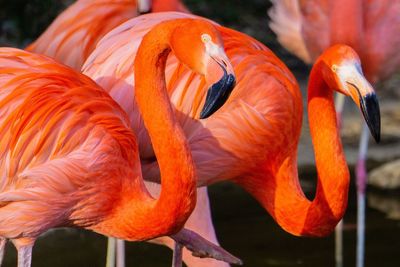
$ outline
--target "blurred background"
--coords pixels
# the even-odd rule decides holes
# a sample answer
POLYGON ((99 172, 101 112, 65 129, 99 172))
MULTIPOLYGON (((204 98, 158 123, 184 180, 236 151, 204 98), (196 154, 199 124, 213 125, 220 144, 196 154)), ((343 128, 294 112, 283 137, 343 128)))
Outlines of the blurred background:
MULTIPOLYGON (((315 239, 294 237, 283 231, 259 205, 245 191, 230 183, 222 183, 210 187, 209 191, 215 227, 221 245, 229 251, 243 260, 246 266, 335 266, 334 235, 325 238, 315 239)), ((398 74, 384 84, 379 85, 379 94, 382 118, 382 141, 378 146, 371 141, 367 165, 371 182, 367 194, 366 237, 366 255, 365 266, 400 266, 399 252, 400 244, 400 156, 400 69, 398 74)), ((249 34, 264 43, 283 60, 297 77, 305 97, 305 87, 310 68, 280 46, 268 25, 267 9, 272 5, 267 0, 185 0, 183 1, 192 12, 212 19, 224 25, 249 34)), ((37 241, 33 254, 33 266, 104 266, 106 253, 106 238, 91 232, 71 229, 60 229, 49 233, 37 241)), ((37 38, 60 12, 73 2, 72 0, 0 0, 0 46, 14 46, 22 48, 37 38)), ((145 243, 127 243, 127 266, 170 266, 171 251, 167 248, 145 243)), ((316 177, 307 123, 305 119, 299 151, 299 168, 303 188, 312 198, 316 177)), ((352 107, 346 106, 344 113, 344 125, 342 135, 350 170, 353 170, 357 155, 358 140, 361 127, 361 121, 357 112, 353 112, 352 107)), ((355 266, 356 212, 356 197, 353 183, 344 222, 344 266, 355 266)), ((16 256, 15 249, 8 243, 4 266, 16 266, 16 256)))

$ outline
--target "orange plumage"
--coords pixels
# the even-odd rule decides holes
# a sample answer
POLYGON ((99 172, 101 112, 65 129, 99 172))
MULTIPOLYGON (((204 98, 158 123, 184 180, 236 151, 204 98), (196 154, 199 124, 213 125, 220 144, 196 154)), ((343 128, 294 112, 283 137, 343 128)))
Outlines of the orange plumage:
MULTIPOLYGON (((336 137, 335 142, 325 142, 327 137, 315 134, 321 140, 315 150, 319 157, 328 157, 332 166, 328 166, 321 160, 318 167, 326 171, 320 173, 320 186, 337 189, 324 196, 319 188, 315 200, 311 202, 304 197, 298 181, 296 164, 298 144, 302 119, 302 104, 300 92, 293 76, 282 62, 262 44, 243 34, 217 25, 222 36, 227 54, 234 67, 237 78, 237 86, 224 106, 211 117, 203 120, 198 120, 200 104, 205 100, 205 80, 189 70, 171 55, 167 61, 166 72, 167 88, 172 102, 175 106, 177 117, 187 136, 198 171, 198 185, 204 185, 227 179, 237 182, 253 194, 283 228, 293 234, 319 236, 328 234, 342 217, 347 203, 348 173, 337 134, 336 125, 332 125, 331 109, 318 110, 318 114, 326 116, 327 131, 332 133, 328 137, 336 137), (329 154, 323 151, 333 151, 329 154)), ((144 161, 143 168, 148 177, 159 177, 157 164, 139 113, 135 112, 136 107, 129 104, 131 102, 134 78, 131 71, 136 53, 136 49, 143 35, 156 23, 174 18, 195 16, 172 13, 151 14, 128 21, 107 34, 100 42, 83 67, 83 71, 104 88, 128 113, 133 128, 138 134, 141 157, 144 161)), ((340 48, 337 54, 355 61, 357 57, 350 53, 342 55, 340 48)), ((315 128, 323 128, 315 118, 315 128)), ((338 55, 335 62, 342 64, 338 55)), ((331 103, 329 97, 324 105, 331 103)), ((331 88, 338 85, 329 84, 331 88)))
MULTIPOLYGON (((142 180, 136 139, 130 128, 130 124, 126 114, 109 95, 90 79, 46 57, 15 49, 6 48, 0 49, 0 83, 2 89, 0 95, 0 134, 1 138, 0 163, 1 178, 0 183, 0 240, 11 239, 19 250, 18 260, 21 266, 29 266, 32 246, 35 239, 49 228, 63 226, 83 227, 110 236, 131 240, 142 240, 175 233, 182 227, 195 205, 195 174, 192 159, 181 128, 175 121, 162 77, 166 58, 165 49, 172 49, 178 54, 182 53, 177 47, 186 36, 180 34, 182 26, 196 29, 190 33, 198 44, 192 52, 194 56, 190 59, 185 56, 185 63, 203 75, 208 75, 209 67, 216 65, 209 57, 209 50, 199 34, 207 34, 216 41, 215 45, 220 47, 218 33, 211 24, 200 20, 187 19, 170 21, 155 26, 144 39, 138 53, 135 70, 137 88, 143 88, 135 91, 136 101, 143 117, 156 152, 162 175, 162 190, 158 200, 153 199, 145 188, 142 180), (156 109, 146 100, 151 97, 156 109), (197 65, 198 60, 206 65, 197 65), (177 36, 173 40, 168 36, 177 36)), ((225 58, 223 49, 213 56, 225 58)))
MULTIPOLYGON (((58 16, 40 37, 26 48, 29 51, 46 55, 54 58, 58 61, 78 70, 82 65, 85 60, 95 48, 97 43, 104 35, 117 26, 129 19, 139 15, 138 8, 136 0, 78 0, 66 9, 63 13, 58 16)), ((152 12, 175 11, 187 12, 186 8, 180 1, 174 0, 154 0, 152 4, 152 12)))
MULTIPOLYGON (((79 71, 85 60, 95 48, 97 43, 105 34, 116 26, 138 15, 140 1, 124 0, 113 1, 95 0, 78 0, 57 17, 44 33, 33 43, 25 49, 37 53, 44 54, 72 67, 79 71)), ((207 188, 197 190, 198 197, 197 202, 200 203, 187 222, 186 227, 202 234, 202 236, 216 244, 218 244, 211 220, 208 199, 207 188), (200 222, 196 218, 206 218, 200 222)), ((175 11, 188 12, 187 8, 178 0, 162 0, 146 1, 143 2, 151 2, 151 12, 175 11)), ((196 265, 224 267, 229 265, 227 263, 210 259, 199 259, 193 256, 191 252, 184 250, 184 261, 191 266, 196 265)), ((147 186, 152 194, 158 194, 160 190, 159 185, 147 183, 147 186)), ((161 238, 156 242, 163 242, 172 245, 171 238, 161 238)), ((132 109, 127 109, 126 112, 132 112, 132 109)), ((130 103, 125 106, 132 106, 130 103)), ((143 175, 147 176, 147 171, 143 175)))

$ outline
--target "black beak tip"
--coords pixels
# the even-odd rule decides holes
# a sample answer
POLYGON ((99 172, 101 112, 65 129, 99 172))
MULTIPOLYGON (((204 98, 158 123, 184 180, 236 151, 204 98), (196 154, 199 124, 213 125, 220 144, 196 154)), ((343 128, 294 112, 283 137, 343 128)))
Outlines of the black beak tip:
POLYGON ((205 113, 203 109, 200 114, 200 119, 206 119, 206 118, 210 116, 207 114, 206 115, 206 111, 205 113))
POLYGON ((381 123, 380 120, 380 110, 378 100, 376 94, 372 93, 373 94, 368 94, 362 97, 360 97, 360 104, 363 115, 371 133, 377 144, 378 143, 380 142, 381 123))
POLYGON ((233 89, 236 83, 235 75, 225 73, 225 75, 216 83, 211 86, 208 90, 205 103, 203 108, 200 114, 200 119, 204 119, 210 116, 215 112, 225 103, 233 89))

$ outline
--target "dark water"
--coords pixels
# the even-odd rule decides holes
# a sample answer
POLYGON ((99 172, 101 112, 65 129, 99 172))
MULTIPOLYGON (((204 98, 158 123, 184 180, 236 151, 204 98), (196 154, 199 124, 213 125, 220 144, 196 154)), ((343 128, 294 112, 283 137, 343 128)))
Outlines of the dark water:
MULTIPOLYGON (((213 207, 214 220, 220 242, 228 250, 243 260, 246 266, 254 267, 265 266, 284 266, 331 267, 335 266, 334 255, 334 235, 324 238, 315 239, 294 237, 280 229, 266 212, 245 192, 239 188, 230 184, 220 184, 210 188, 210 196, 213 207)), ((105 266, 106 238, 91 232, 68 229, 62 229, 52 232, 38 240, 33 250, 33 266, 105 266)), ((368 206, 367 213, 366 238, 366 267, 380 266, 385 267, 396 267, 400 266, 399 254, 400 250, 400 221, 388 219, 385 214, 368 206)), ((127 266, 148 267, 171 266, 171 252, 168 248, 146 243, 127 243, 127 266)), ((354 188, 351 188, 351 192, 348 209, 345 217, 344 234, 344 266, 355 266, 356 212, 354 188)), ((369 191, 369 198, 385 207, 399 206, 400 195, 369 191), (385 201, 389 201, 389 206, 385 205, 385 201)), ((16 266, 16 253, 12 245, 8 244, 4 266, 16 266)), ((307 190, 311 181, 302 186, 307 190)))

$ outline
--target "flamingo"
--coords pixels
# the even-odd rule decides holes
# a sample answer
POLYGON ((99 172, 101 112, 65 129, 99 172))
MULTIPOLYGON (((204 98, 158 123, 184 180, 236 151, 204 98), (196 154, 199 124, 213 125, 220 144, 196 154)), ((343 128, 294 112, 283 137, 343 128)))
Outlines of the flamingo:
MULTIPOLYGON (((194 19, 178 19, 160 23, 146 34, 135 58, 136 87, 135 94, 136 101, 149 133, 162 173, 162 190, 158 199, 154 199, 146 189, 142 178, 136 138, 130 128, 127 115, 109 95, 89 78, 44 56, 13 48, 0 48, 0 112, 1 116, 0 131, 1 140, 0 161, 1 178, 0 185, 0 253, 3 257, 5 241, 10 238, 18 250, 18 267, 27 267, 31 265, 32 248, 36 238, 50 228, 66 226, 84 228, 106 235, 133 241, 139 241, 170 234, 177 241, 186 239, 185 231, 177 233, 183 226, 195 206, 196 194, 195 186, 196 176, 190 151, 182 130, 174 117, 165 89, 164 68, 169 51, 174 51, 188 67, 203 75, 216 77, 215 72, 227 72, 228 63, 218 33, 210 23, 194 19), (192 35, 191 42, 193 56, 189 56, 182 44, 188 41, 188 35, 192 35), (212 51, 204 38, 213 40, 212 51)), ((209 116, 224 102, 233 80, 224 78, 211 87, 201 115, 205 118, 209 116)))
MULTIPOLYGON (((171 54, 166 63, 166 76, 169 94, 176 111, 176 115, 187 137, 198 172, 198 187, 224 180, 230 180, 242 186, 257 199, 283 229, 292 234, 302 236, 324 236, 330 233, 343 216, 347 203, 349 175, 338 133, 331 91, 336 90, 351 97, 361 110, 374 136, 378 141, 380 134, 379 106, 373 89, 362 74, 358 55, 349 46, 339 45, 328 49, 316 62, 310 77, 309 90, 309 118, 319 178, 316 195, 313 201, 309 201, 302 192, 297 175, 297 148, 302 120, 302 102, 300 92, 294 77, 282 62, 263 45, 245 34, 217 25, 223 40, 226 52, 233 65, 237 80, 235 89, 225 104, 210 118, 199 120, 200 114, 199 104, 206 98, 204 79, 189 70, 171 54)), ((108 33, 98 44, 83 66, 83 72, 95 80, 127 111, 133 128, 138 135, 143 171, 149 177, 159 182, 160 174, 148 136, 142 125, 140 114, 133 112, 136 108, 132 103, 134 78, 128 70, 132 67, 139 43, 148 30, 161 21, 195 16, 181 13, 170 12, 161 14, 148 14, 128 21, 108 33)))
MULTIPOLYGON (((136 1, 128 0, 116 0, 112 1, 100 0, 78 0, 58 16, 40 37, 26 48, 26 50, 46 55, 51 57, 79 71, 86 59, 94 49, 97 43, 106 33, 119 24, 142 13, 148 12, 179 11, 189 13, 188 9, 178 0, 140 0, 136 1)), ((193 230, 214 244, 219 244, 212 223, 207 188, 202 188, 197 191, 197 204, 195 209, 185 225, 186 228, 193 230)), ((118 249, 117 260, 117 266, 124 266, 124 256, 123 241, 109 238, 107 258, 108 263, 107 266, 113 266, 115 259, 114 253, 115 245, 118 249)), ((226 262, 209 259, 199 259, 195 257, 185 249, 184 254, 184 260, 188 266, 228 267, 229 266, 226 262)), ((146 183, 146 186, 153 195, 159 194, 160 188, 155 184, 146 183)), ((173 249, 171 239, 161 238, 152 242, 167 245, 173 249)), ((143 173, 144 177, 148 174, 143 173)))
MULTIPOLYGON (((278 1, 273 0, 273 6, 269 12, 271 19, 270 26, 277 35, 279 42, 286 48, 305 62, 311 64, 328 47, 337 43, 344 43, 354 48, 360 56, 363 63, 366 77, 374 85, 386 79, 400 69, 400 56, 397 50, 400 44, 400 0, 385 0, 381 1, 361 0, 333 0, 317 1, 313 0, 307 1, 290 0, 278 1)), ((360 139, 358 159, 356 169, 357 201, 358 205, 357 220, 357 256, 356 265, 360 267, 364 265, 365 197, 367 175, 365 161, 367 153, 369 136, 367 127, 364 123, 360 139)), ((341 120, 341 112, 343 108, 344 99, 340 94, 337 100, 339 123, 341 120)))
MULTIPOLYGON (((147 0, 115 0, 111 1, 107 0, 78 0, 70 6, 57 17, 40 37, 26 48, 26 50, 50 56, 63 63, 77 70, 79 70, 98 42, 105 34, 117 26, 129 19, 138 16, 142 12, 149 11, 150 5, 147 0)), ((187 8, 179 1, 175 0, 153 0, 151 4, 151 12, 176 11, 187 12, 187 8)))
MULTIPOLYGON (((247 143, 237 143, 225 141, 225 146, 232 146, 231 151, 234 151, 237 147, 243 150, 237 149, 237 153, 231 154, 222 152, 230 151, 228 149, 217 149, 218 152, 214 154, 214 158, 219 153, 221 160, 225 160, 225 168, 222 169, 217 167, 208 169, 208 172, 202 172, 206 174, 209 173, 209 178, 222 179, 218 176, 225 172, 230 177, 241 176, 248 178, 250 172, 254 170, 254 166, 256 163, 249 161, 249 159, 258 158, 260 154, 264 154, 266 151, 258 150, 251 150, 245 147, 251 147, 251 142, 249 139, 247 143), (244 157, 239 160, 234 157, 242 152, 246 152, 243 154, 250 155, 247 159, 244 157), (237 171, 238 166, 248 166, 247 169, 243 167, 240 171, 237 171), (210 175, 211 172, 215 172, 214 176, 210 175), (236 146, 236 148, 232 147, 236 146)), ((243 49, 236 49, 237 53, 237 58, 240 59, 246 58, 248 62, 253 61, 258 64, 259 59, 253 54, 257 54, 259 50, 263 50, 262 45, 256 42, 251 47, 250 54, 246 49, 252 41, 251 39, 244 36, 240 36, 248 41, 234 43, 239 47, 244 45, 243 49), (244 52, 241 55, 238 51, 244 52)), ((238 132, 242 134, 242 136, 251 137, 253 130, 251 127, 243 127, 240 129, 232 129, 230 132, 233 137, 233 133, 238 132)), ((264 106, 264 110, 261 108, 259 103, 255 103, 255 100, 250 101, 246 100, 245 104, 251 102, 253 106, 256 106, 260 111, 264 111, 260 113, 263 114, 271 107, 264 106)), ((257 145, 262 144, 266 145, 269 144, 269 140, 265 141, 258 140, 254 143, 257 145)), ((238 123, 232 120, 231 125, 224 125, 227 129, 232 128, 232 125, 237 125, 238 123)), ((155 166, 152 168, 147 168, 157 174, 154 176, 159 176, 155 166)), ((254 87, 258 88, 262 91, 261 81, 254 87)), ((125 106, 127 111, 132 110, 129 105, 125 106)), ((208 146, 208 151, 216 148, 212 146, 208 146)), ((240 120, 245 123, 241 126, 246 125, 247 121, 245 120, 240 120)), ((205 151, 209 153, 206 148, 203 148, 203 152, 205 151)), ((207 170, 203 163, 202 169, 207 170)), ((200 144, 197 149, 200 151, 200 144)), ((247 66, 252 66, 249 62, 247 66)), ((259 129, 266 126, 265 125, 258 128, 259 129)), ((146 171, 144 171, 144 175, 146 176, 146 171)), ((259 159, 257 162, 262 163, 259 159)), ((218 131, 222 132, 222 128, 218 131)), ((122 99, 122 96, 118 97, 122 99)), ((121 100, 122 103, 124 100, 121 100)))

